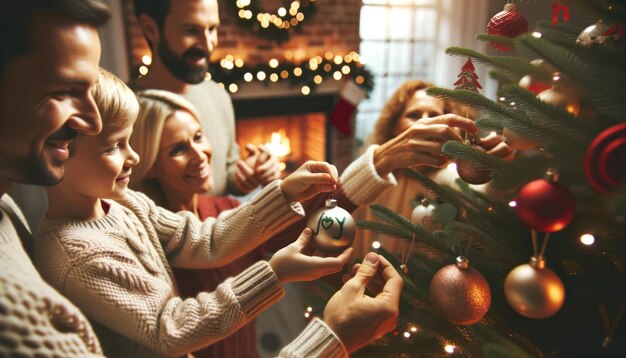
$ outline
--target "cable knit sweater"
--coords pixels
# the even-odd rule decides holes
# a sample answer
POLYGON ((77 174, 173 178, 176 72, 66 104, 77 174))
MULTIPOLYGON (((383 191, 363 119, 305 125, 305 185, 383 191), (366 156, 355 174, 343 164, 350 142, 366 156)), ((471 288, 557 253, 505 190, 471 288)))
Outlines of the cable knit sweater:
POLYGON ((265 261, 259 262, 237 276, 224 282, 214 293, 202 293, 191 299, 182 300, 177 297, 170 266, 203 268, 221 264, 258 245, 303 215, 300 204, 292 206, 284 200, 277 181, 268 186, 251 202, 236 209, 202 222, 188 212, 172 213, 157 206, 143 194, 130 191, 123 201, 111 202, 105 217, 94 221, 42 218, 35 241, 34 262, 44 278, 76 304, 92 320, 106 355, 114 357, 151 357, 180 355, 206 345, 232 332, 282 296, 283 292, 277 278, 265 261))
POLYGON ((0 357, 100 357, 102 353, 99 343, 88 321, 75 306, 46 283, 35 269, 23 247, 22 241, 29 243, 32 239, 19 209, 6 193, 0 200, 0 357))

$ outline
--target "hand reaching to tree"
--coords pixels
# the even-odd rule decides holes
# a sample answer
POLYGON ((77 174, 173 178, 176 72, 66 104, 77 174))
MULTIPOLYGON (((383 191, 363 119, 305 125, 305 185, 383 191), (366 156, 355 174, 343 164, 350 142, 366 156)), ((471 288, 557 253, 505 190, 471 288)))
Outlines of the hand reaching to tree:
POLYGON ((281 182, 280 187, 285 198, 288 202, 303 201, 322 192, 331 192, 335 190, 339 179, 336 167, 325 162, 319 161, 308 161, 294 172, 288 176, 281 182))
POLYGON ((374 153, 374 164, 379 175, 384 176, 396 169, 424 165, 435 167, 443 167, 450 161, 441 151, 443 144, 450 140, 463 141, 458 129, 473 134, 477 133, 478 129, 472 120, 453 114, 445 114, 435 117, 422 119, 416 122, 399 135, 379 146, 374 153))

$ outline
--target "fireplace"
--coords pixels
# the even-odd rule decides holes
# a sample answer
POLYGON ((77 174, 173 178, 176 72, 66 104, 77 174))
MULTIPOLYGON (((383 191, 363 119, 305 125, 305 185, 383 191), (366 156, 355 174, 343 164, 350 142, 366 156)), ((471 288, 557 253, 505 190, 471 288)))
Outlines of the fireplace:
POLYGON ((245 89, 232 95, 236 121, 237 140, 242 150, 242 158, 246 155, 243 149, 247 143, 269 145, 281 158, 287 173, 296 169, 307 160, 327 161, 337 166, 340 172, 353 160, 355 142, 353 136, 346 136, 336 130, 330 122, 329 116, 339 96, 338 85, 322 88, 309 95, 298 94, 296 89, 284 88, 278 90, 265 88, 245 89))

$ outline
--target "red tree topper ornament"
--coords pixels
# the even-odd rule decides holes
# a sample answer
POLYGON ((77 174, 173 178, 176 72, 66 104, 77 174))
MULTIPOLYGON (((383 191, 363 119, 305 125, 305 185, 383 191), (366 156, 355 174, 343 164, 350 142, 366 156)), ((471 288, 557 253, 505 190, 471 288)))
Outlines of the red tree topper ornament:
MULTIPOLYGON (((498 13, 492 17, 487 26, 488 34, 493 35, 504 36, 512 38, 527 32, 528 30, 528 22, 522 13, 516 10, 516 5, 509 3, 504 6, 504 10, 498 13)), ((512 49, 508 46, 500 43, 491 42, 491 44, 496 50, 505 51, 512 49)))
POLYGON ((540 179, 532 181, 524 186, 520 191, 516 199, 516 211, 517 215, 521 221, 532 229, 541 232, 555 232, 561 230, 567 226, 573 218, 575 209, 575 202, 571 193, 568 189, 554 181, 553 176, 554 174, 549 171, 547 177, 550 179, 540 179))
POLYGON ((474 65, 469 57, 465 64, 463 65, 461 73, 457 76, 458 80, 454 83, 455 89, 460 90, 469 90, 474 92, 478 92, 478 89, 482 89, 482 87, 478 81, 478 76, 475 72, 474 65))

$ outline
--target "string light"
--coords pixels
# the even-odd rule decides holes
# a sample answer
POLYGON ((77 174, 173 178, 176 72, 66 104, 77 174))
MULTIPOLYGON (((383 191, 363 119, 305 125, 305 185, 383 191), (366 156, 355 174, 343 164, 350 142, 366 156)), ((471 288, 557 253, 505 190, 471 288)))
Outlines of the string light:
POLYGON ((373 241, 372 244, 372 248, 377 249, 379 249, 381 247, 381 243, 377 241, 373 241))
POLYGON ((517 204, 516 201, 511 201, 507 204, 511 207, 516 207, 517 204))
POLYGON ((243 67, 244 63, 244 62, 241 58, 237 58, 235 61, 235 66, 239 68, 243 67))
POLYGON ((147 66, 151 65, 152 61, 152 60, 151 56, 147 55, 144 55, 142 58, 142 63, 147 66))
POLYGON ((139 73, 143 76, 144 76, 149 72, 148 67, 147 67, 143 65, 139 67, 139 73))
POLYGON ((252 81, 254 77, 253 77, 252 73, 248 72, 246 73, 245 73, 243 77, 246 82, 250 82, 252 81))
POLYGON ((351 71, 349 66, 347 65, 343 65, 345 66, 342 66, 341 72, 346 75, 350 73, 350 71, 351 71))
POLYGON ((595 237, 591 234, 587 233, 582 235, 581 234, 580 239, 581 243, 588 246, 594 244, 595 240, 595 237))
POLYGON ((342 77, 342 75, 340 71, 335 71, 333 74, 333 78, 336 80, 340 80, 342 77))
POLYGON ((532 36, 536 38, 541 38, 542 36, 543 35, 539 32, 534 32, 533 31, 532 36))
POLYGON ((454 353, 456 346, 454 345, 448 344, 444 346, 444 351, 450 354, 454 353))
POLYGON ((256 76, 259 81, 262 81, 266 79, 266 73, 263 71, 259 71, 256 76))
POLYGON ((295 67, 293 71, 295 76, 298 77, 301 75, 302 75, 302 69, 298 67, 295 67))
POLYGON ((279 63, 277 59, 274 58, 269 61, 269 65, 271 68, 275 68, 278 67, 279 63))
POLYGON ((273 82, 277 82, 279 78, 278 74, 274 73, 273 72, 270 76, 270 81, 273 82))
POLYGON ((303 95, 307 95, 310 94, 311 89, 310 91, 310 89, 308 85, 307 87, 306 85, 301 88, 301 91, 303 95))
POLYGON ((233 84, 230 84, 228 88, 231 93, 236 93, 238 91, 238 87, 235 83, 231 83, 233 84))

